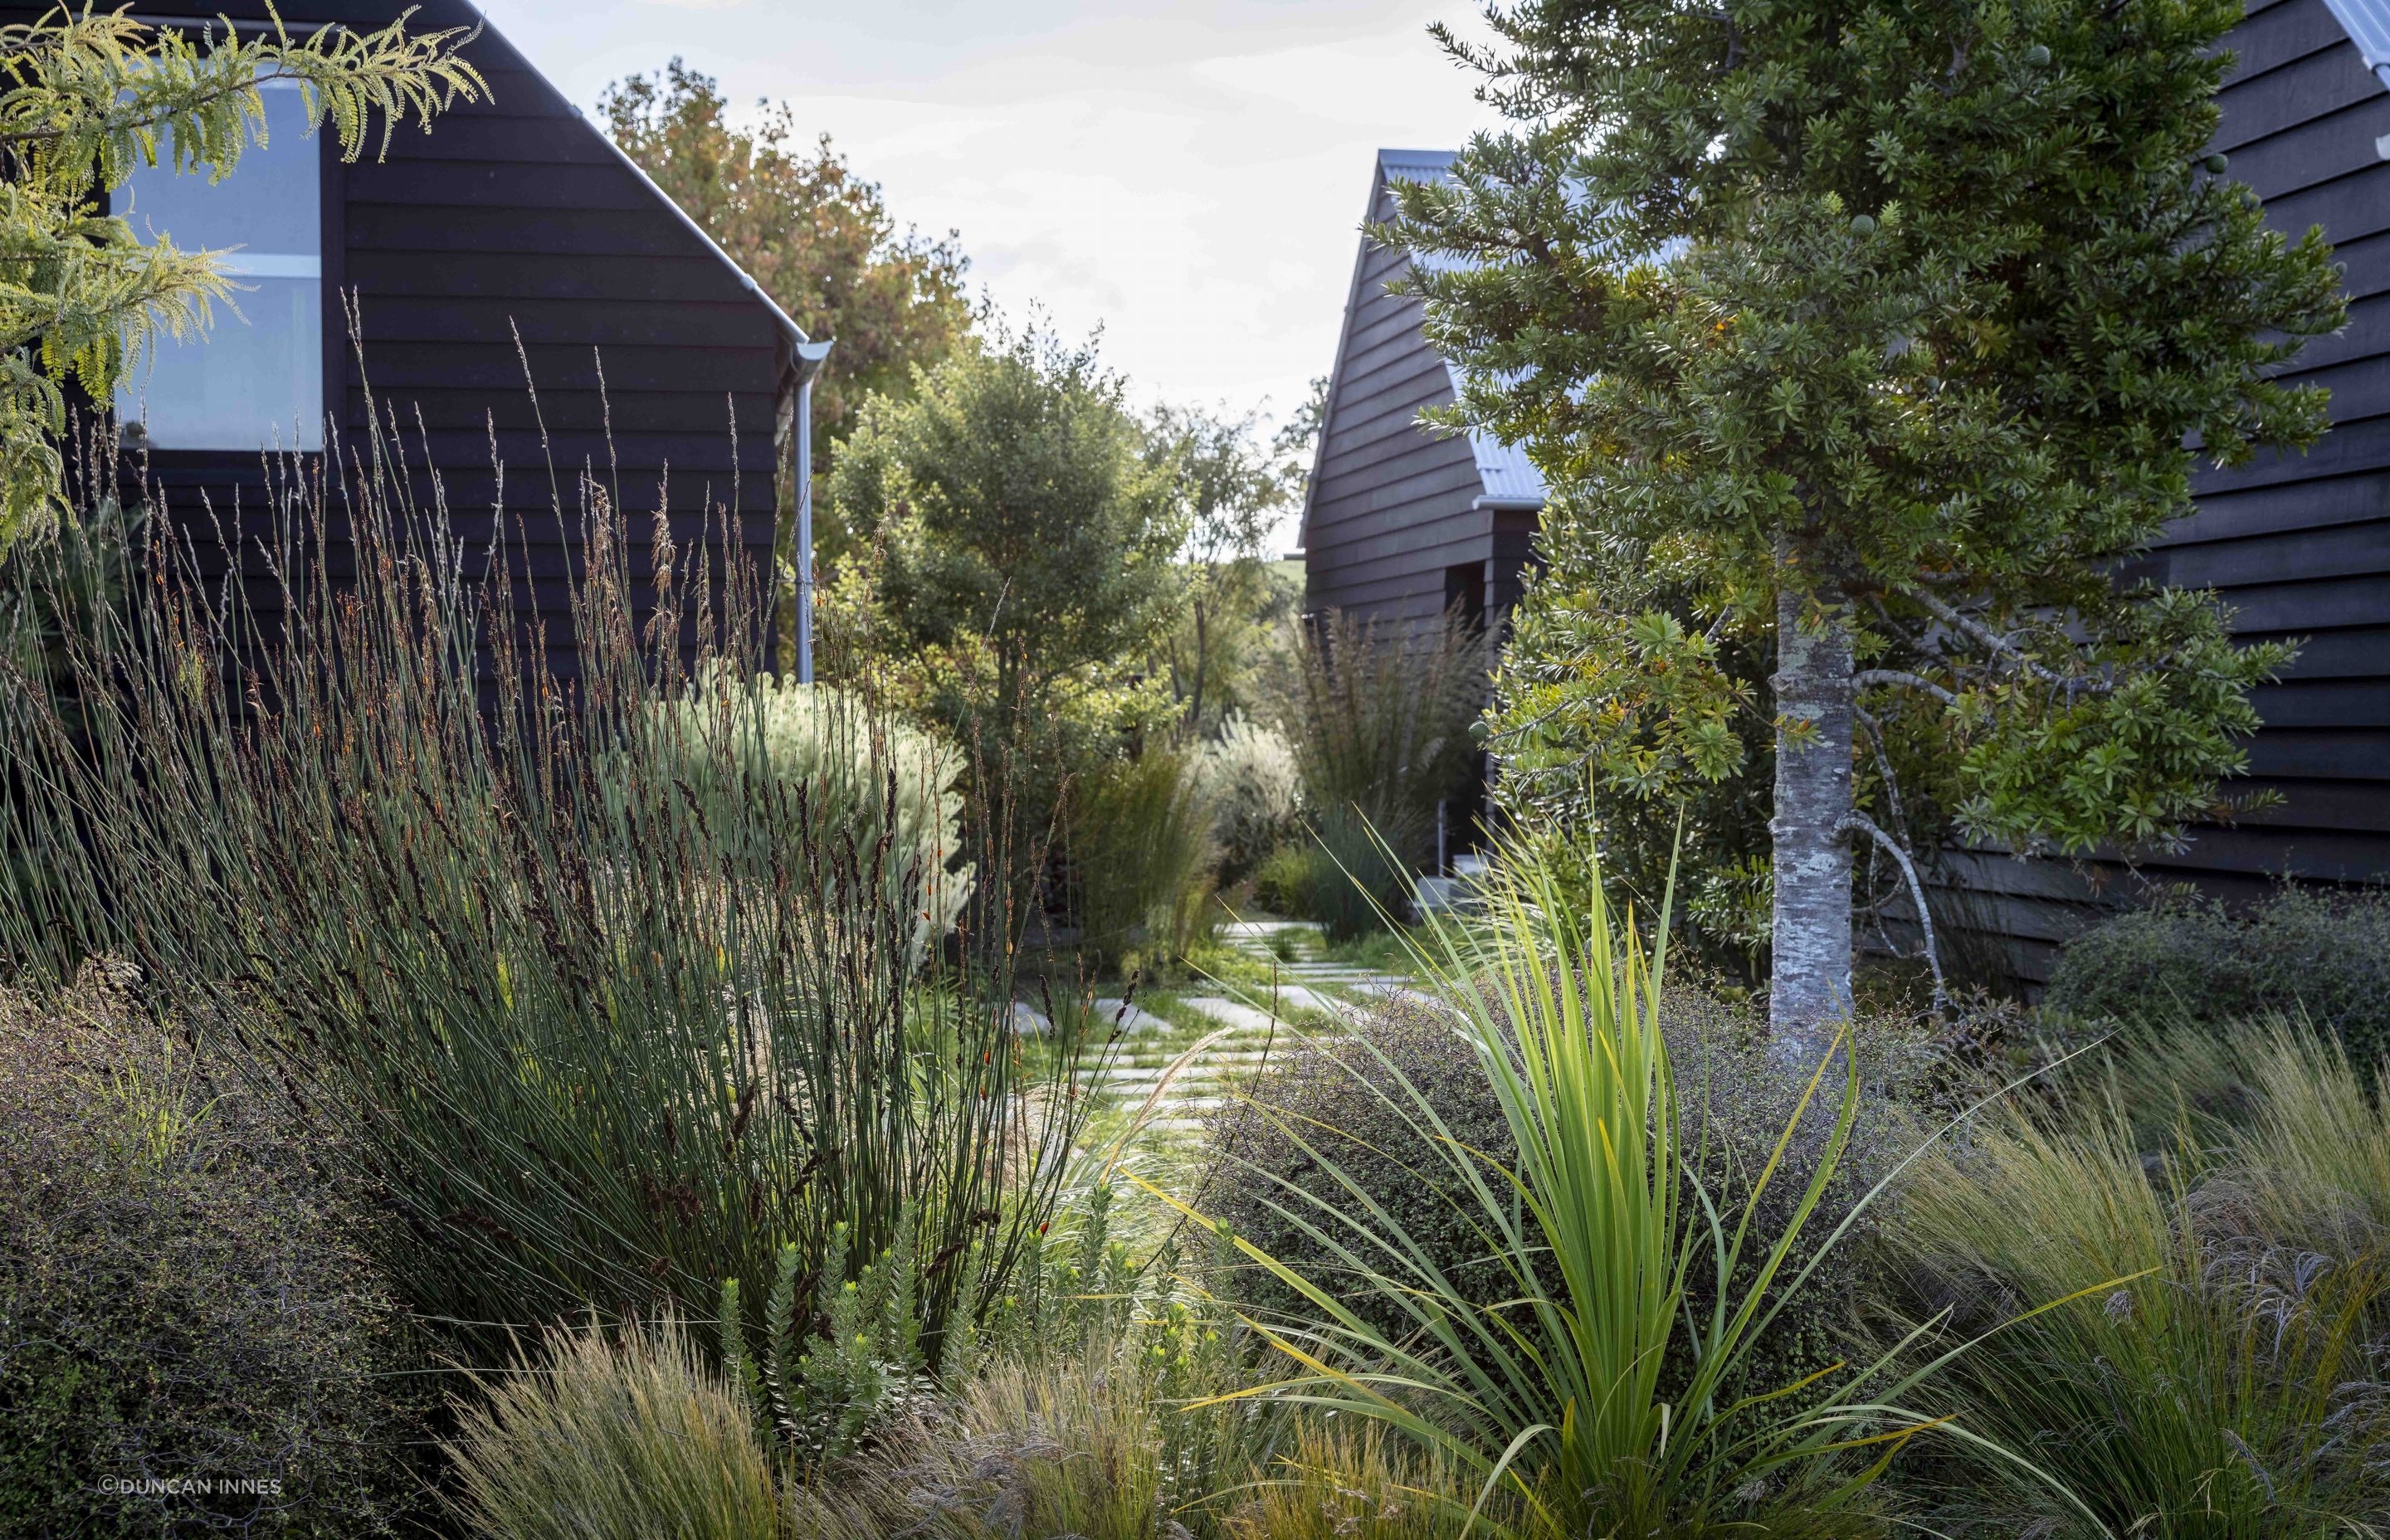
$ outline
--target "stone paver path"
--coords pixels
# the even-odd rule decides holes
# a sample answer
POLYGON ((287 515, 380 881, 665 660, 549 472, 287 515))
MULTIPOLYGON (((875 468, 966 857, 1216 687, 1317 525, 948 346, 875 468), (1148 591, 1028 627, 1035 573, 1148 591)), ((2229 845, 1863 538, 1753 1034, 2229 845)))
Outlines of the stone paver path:
MULTIPOLYGON (((1305 922, 1260 921, 1231 924, 1223 934, 1227 944, 1277 973, 1277 986, 1253 982, 1229 990, 1214 985, 1144 994, 1120 1018, 1123 1029, 1111 1047, 1108 1067, 1085 1069, 1080 1078, 1131 1111, 1155 1097, 1148 1127, 1167 1135, 1199 1135, 1205 1116, 1227 1103, 1240 1083, 1263 1068, 1272 1051, 1284 1049, 1291 1022, 1313 1032, 1328 1028, 1375 995, 1411 987, 1407 976, 1329 960, 1318 927, 1305 922), (1182 1066, 1177 1061, 1200 1043, 1202 1050, 1182 1066)), ((1106 1020, 1121 1008, 1119 999, 1096 1002, 1106 1020)))

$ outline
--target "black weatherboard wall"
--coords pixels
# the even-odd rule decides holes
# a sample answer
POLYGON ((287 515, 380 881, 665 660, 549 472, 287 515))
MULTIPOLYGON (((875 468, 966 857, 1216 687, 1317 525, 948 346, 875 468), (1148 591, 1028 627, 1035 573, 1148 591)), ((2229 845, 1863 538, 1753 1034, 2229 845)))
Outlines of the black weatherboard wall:
MULTIPOLYGON (((455 107, 425 129, 403 123, 379 160, 375 143, 352 165, 323 144, 326 406, 344 450, 364 444, 368 380, 383 410, 403 423, 406 463, 423 487, 436 469, 465 538, 487 539, 496 487, 491 466, 493 424, 508 516, 525 520, 538 605, 552 615, 563 602, 560 576, 578 538, 574 481, 585 465, 619 491, 635 530, 634 568, 645 571, 647 530, 668 471, 671 522, 684 551, 703 533, 708 505, 735 509, 750 554, 767 559, 776 517, 775 414, 793 379, 801 335, 496 32, 459 0, 430 0, 408 21, 410 31, 482 26, 466 55, 488 80, 488 99, 455 107), (363 343, 363 374, 351 355, 338 294, 355 303, 363 343), (566 520, 550 514, 559 486, 566 520), (538 401, 525 388, 526 358, 538 401)), ((221 518, 238 496, 248 534, 267 533, 259 456, 251 452, 159 452, 150 468, 178 522, 198 520, 203 495, 221 518)), ((363 32, 389 24, 406 7, 388 0, 286 0, 278 13, 293 29, 337 22, 363 32)), ((266 18, 263 0, 168 0, 135 7, 142 19, 202 25, 222 13, 241 23, 266 18)), ((0 19, 29 22, 40 10, 13 6, 0 19)))
MULTIPOLYGON (((1419 423, 1419 412, 1455 399, 1449 368, 1422 336, 1420 302, 1387 293, 1387 286, 1408 273, 1411 258, 1362 238, 1305 503, 1304 536, 1307 611, 1333 610, 1415 622, 1434 616, 1451 603, 1493 619, 1515 598, 1545 490, 1522 454, 1471 435, 1432 433, 1419 423)), ((1442 176, 1451 158, 1446 152, 1380 150, 1367 207, 1371 223, 1392 218, 1394 181, 1442 176)))

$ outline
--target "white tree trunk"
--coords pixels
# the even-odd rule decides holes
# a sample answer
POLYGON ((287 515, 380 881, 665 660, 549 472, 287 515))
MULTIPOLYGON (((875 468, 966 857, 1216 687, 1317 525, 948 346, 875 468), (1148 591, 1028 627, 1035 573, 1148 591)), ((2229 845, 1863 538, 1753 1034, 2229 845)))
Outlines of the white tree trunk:
POLYGON ((1824 1050, 1823 1026, 1850 1014, 1853 947, 1852 858, 1844 819, 1853 812, 1854 661, 1851 641, 1839 609, 1840 594, 1824 587, 1811 592, 1824 606, 1824 622, 1818 630, 1803 630, 1804 596, 1780 583, 1778 603, 1778 671, 1772 680, 1778 721, 1773 838, 1771 1032, 1778 1052, 1808 1059, 1824 1050))

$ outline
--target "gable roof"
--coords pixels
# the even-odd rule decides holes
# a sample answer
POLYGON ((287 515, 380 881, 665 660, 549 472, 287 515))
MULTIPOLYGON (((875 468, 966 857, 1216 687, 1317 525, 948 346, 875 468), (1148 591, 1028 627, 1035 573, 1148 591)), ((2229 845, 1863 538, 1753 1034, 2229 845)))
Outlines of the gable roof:
MULTIPOLYGON (((1466 431, 1479 472, 1482 504, 1514 508, 1541 508, 1547 498, 1546 483, 1521 446, 1505 444, 1491 433, 1473 428, 1466 431)), ((1387 185, 1394 180, 1433 181, 1448 179, 1455 151, 1380 148, 1364 219, 1373 216, 1387 185)), ((1303 532, 1307 545, 1312 501, 1315 497, 1342 379, 1343 341, 1362 295, 1363 274, 1371 241, 1365 233, 1346 303, 1343 327, 1340 328, 1337 371, 1331 376, 1305 497, 1303 532)), ((1411 263, 1432 270, 1449 270, 1461 264, 1457 259, 1432 254, 1407 254, 1411 263)), ((1460 373, 1449 358, 1445 364, 1456 395, 1461 388, 1460 373)))
POLYGON ((477 45, 504 52, 509 67, 526 75, 548 96, 547 112, 572 120, 654 200, 662 213, 682 228, 766 314, 786 349, 789 367, 801 380, 813 375, 828 353, 829 342, 815 340, 728 252, 536 67, 471 0, 285 0, 277 7, 263 0, 148 0, 135 8, 135 19, 152 24, 230 25, 239 31, 262 31, 283 25, 297 32, 337 24, 362 32, 387 25, 412 11, 412 32, 456 26, 477 31, 477 45))
MULTIPOLYGON (((574 121, 592 135, 659 205, 765 311, 789 349, 789 365, 801 380, 813 376, 829 353, 829 341, 816 343, 771 295, 700 225, 665 192, 644 169, 567 97, 504 34, 471 0, 456 0, 456 5, 481 31, 482 37, 507 49, 537 82, 569 109, 574 121)), ((405 7, 393 6, 393 15, 405 7)))

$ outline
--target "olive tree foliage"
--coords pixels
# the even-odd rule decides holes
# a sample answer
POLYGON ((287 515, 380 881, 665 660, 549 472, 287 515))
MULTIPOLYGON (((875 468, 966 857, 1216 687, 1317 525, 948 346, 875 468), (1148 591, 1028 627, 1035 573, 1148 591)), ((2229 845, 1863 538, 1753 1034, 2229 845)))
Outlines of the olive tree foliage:
POLYGON ((2273 378, 2305 339, 2341 324, 2336 274, 2319 232, 2287 240, 2207 146, 2237 0, 1527 0, 1489 10, 1489 45, 1444 38, 1511 126, 1471 140, 1447 183, 1405 185, 1390 240, 1446 260, 1419 264, 1430 340, 1465 367, 1452 417, 1525 443, 1556 491, 1499 709, 1497 750, 1516 761, 1563 748, 1592 772, 1596 798, 1659 797, 1734 776, 1751 752, 1738 716, 1761 712, 1774 749, 1769 873, 1773 1026, 1792 1046, 1850 1005, 1855 844, 1872 847, 1913 880, 1917 853, 1896 834, 1904 795, 1939 799, 1966 837, 2030 851, 2179 843, 2189 824, 2230 811, 2217 783, 2243 765, 2236 738, 2257 725, 2246 695, 2291 658, 2285 646, 2235 647, 2213 596, 2115 580, 2115 570, 2188 507, 2194 462, 2242 463, 2260 445, 2306 446, 2325 428, 2323 391, 2273 378), (1731 647, 1765 651, 1767 677, 1739 676, 1724 659, 1731 647), (1894 747, 1932 783, 1901 785, 1894 747), (1641 573, 1623 587, 1591 580, 1603 568, 1641 573), (1638 590, 1677 595, 1676 608, 1636 603, 1638 590))
POLYGON ((179 340, 205 333, 217 302, 237 302, 215 252, 180 250, 164 233, 145 244, 127 220, 100 213, 100 199, 142 168, 162 165, 220 182, 266 130, 261 86, 275 80, 297 83, 312 131, 329 121, 343 157, 353 160, 412 115, 425 123, 457 99, 477 100, 487 86, 460 51, 473 34, 458 28, 410 35, 405 16, 369 34, 332 26, 295 38, 280 28, 246 37, 225 24, 191 30, 150 27, 122 8, 98 15, 88 6, 0 28, 0 551, 64 513, 58 437, 65 431, 69 384, 105 403, 163 335, 179 340))

